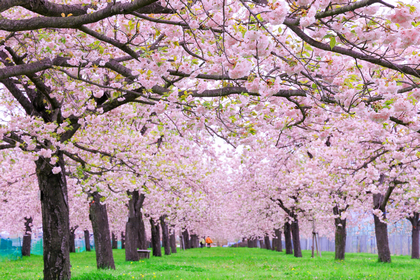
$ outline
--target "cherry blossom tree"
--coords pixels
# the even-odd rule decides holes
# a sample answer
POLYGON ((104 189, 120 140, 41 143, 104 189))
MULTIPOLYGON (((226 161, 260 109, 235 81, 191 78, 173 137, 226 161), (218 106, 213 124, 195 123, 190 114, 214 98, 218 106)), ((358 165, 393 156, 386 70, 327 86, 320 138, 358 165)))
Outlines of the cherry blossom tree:
MULTIPOLYGON (((417 115, 418 84, 418 5, 400 4, 394 6, 382 0, 290 1, 268 1, 222 0, 182 2, 173 0, 93 1, 39 1, 1 1, 0 38, 0 73, 3 116, 6 121, 2 126, 2 149, 20 148, 31 156, 35 164, 40 192, 44 237, 44 279, 70 279, 70 266, 68 250, 69 222, 68 194, 65 172, 65 157, 77 158, 78 153, 74 153, 75 138, 81 129, 91 132, 90 125, 102 117, 106 119, 129 103, 136 103, 136 115, 151 114, 150 107, 161 118, 170 121, 183 134, 202 130, 219 137, 234 146, 254 142, 259 131, 267 130, 277 149, 285 137, 293 136, 292 127, 309 130, 319 120, 325 120, 329 113, 353 115, 392 127, 405 127, 411 131, 418 131, 420 127, 417 115)), ((381 187, 393 192, 400 181, 387 180, 381 187)), ((375 210, 384 212, 383 202, 375 210)), ((90 147, 81 145, 83 151, 89 151, 90 147)))

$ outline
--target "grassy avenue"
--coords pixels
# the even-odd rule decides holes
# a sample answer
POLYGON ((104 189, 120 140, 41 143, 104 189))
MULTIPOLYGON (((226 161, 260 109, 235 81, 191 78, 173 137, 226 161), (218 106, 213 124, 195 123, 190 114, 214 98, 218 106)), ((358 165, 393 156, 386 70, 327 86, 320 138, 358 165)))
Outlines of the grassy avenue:
MULTIPOLYGON (((335 262, 333 252, 322 252, 322 257, 310 258, 310 251, 303 251, 303 258, 296 258, 291 255, 257 248, 213 248, 193 249, 158 258, 153 257, 135 262, 125 262, 123 250, 114 250, 116 270, 97 271, 94 252, 71 253, 72 273, 72 279, 79 280, 144 279, 174 279, 178 280, 195 279, 343 279, 420 279, 420 266, 419 260, 411 260, 409 256, 394 256, 391 264, 378 263, 376 255, 364 253, 348 253, 344 262, 335 262)), ((42 256, 25 257, 21 260, 0 263, 0 279, 42 279, 42 256)))

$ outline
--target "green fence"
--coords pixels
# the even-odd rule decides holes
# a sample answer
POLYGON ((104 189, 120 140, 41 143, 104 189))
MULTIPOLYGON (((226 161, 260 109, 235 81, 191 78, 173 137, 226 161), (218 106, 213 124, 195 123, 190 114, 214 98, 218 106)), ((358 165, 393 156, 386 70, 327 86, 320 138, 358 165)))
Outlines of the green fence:
POLYGON ((8 261, 20 259, 22 258, 22 254, 21 239, 19 238, 10 239, 10 238, 5 239, 1 238, 0 241, 0 262, 4 261, 8 261))
POLYGON ((38 255, 42 256, 43 254, 43 240, 42 238, 38 239, 31 238, 31 255, 38 255))
MULTIPOLYGON (((22 254, 21 249, 22 242, 21 238, 9 239, 0 239, 0 261, 16 260, 22 258, 22 254)), ((31 238, 31 255, 38 255, 43 256, 43 238, 31 238)), ((75 245, 76 253, 78 253, 86 251, 85 243, 85 239, 75 239, 75 245)), ((90 246, 92 251, 95 251, 95 246, 93 240, 90 240, 90 246)), ((121 243, 122 242, 118 241, 118 249, 122 248, 121 247, 121 243)))

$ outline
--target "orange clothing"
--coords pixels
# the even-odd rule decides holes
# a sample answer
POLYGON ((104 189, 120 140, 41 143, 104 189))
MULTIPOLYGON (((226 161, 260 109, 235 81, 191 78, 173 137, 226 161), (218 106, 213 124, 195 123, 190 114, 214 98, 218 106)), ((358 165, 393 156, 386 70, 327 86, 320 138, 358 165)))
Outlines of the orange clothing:
POLYGON ((209 244, 213 243, 212 239, 209 237, 207 237, 205 241, 206 241, 207 244, 209 244))

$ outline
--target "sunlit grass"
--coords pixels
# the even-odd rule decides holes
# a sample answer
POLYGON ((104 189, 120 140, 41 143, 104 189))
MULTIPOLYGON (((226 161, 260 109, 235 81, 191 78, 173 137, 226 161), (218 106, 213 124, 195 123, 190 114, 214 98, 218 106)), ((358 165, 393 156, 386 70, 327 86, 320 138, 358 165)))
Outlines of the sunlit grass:
MULTIPOLYGON (((124 250, 113 250, 117 270, 96 270, 95 252, 71 253, 72 273, 72 279, 78 280, 87 279, 105 280, 110 279, 215 279, 352 279, 420 279, 420 260, 411 260, 409 256, 393 256, 391 264, 378 263, 376 255, 361 253, 347 253, 345 262, 336 262, 333 258, 333 252, 322 252, 322 257, 310 258, 310 251, 303 251, 303 258, 298 259, 284 253, 255 248, 204 248, 184 251, 160 258, 154 257, 136 262, 125 262, 124 250)), ((30 256, 22 260, 0 263, 0 279, 42 279, 42 272, 43 268, 41 256, 30 256)))

